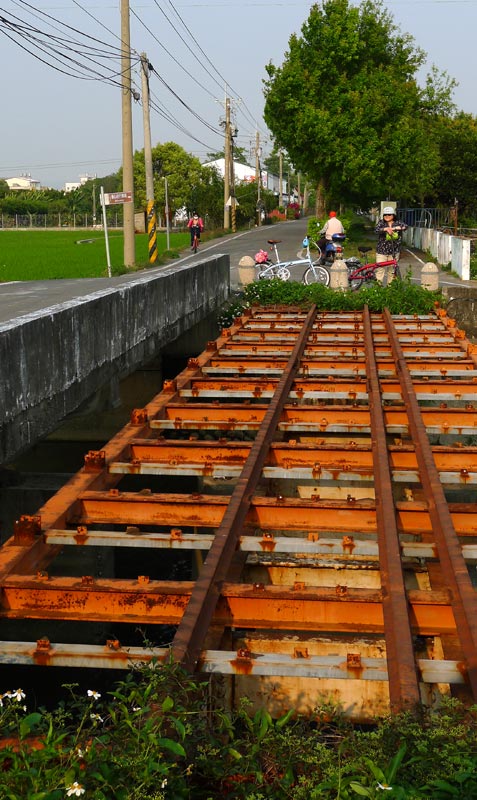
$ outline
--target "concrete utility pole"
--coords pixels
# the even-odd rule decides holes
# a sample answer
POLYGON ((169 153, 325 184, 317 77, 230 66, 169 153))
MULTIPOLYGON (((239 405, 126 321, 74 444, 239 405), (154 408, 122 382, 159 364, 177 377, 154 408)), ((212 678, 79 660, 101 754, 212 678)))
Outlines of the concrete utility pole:
POLYGON ((229 204, 230 198, 230 177, 231 173, 230 166, 231 155, 230 104, 230 99, 226 96, 225 103, 225 132, 224 155, 224 229, 228 230, 230 226, 230 208, 229 204))
POLYGON ((97 227, 96 226, 96 181, 97 175, 95 174, 93 181, 92 195, 93 205, 93 228, 97 227))
POLYGON ((121 0, 121 44, 122 50, 121 63, 122 85, 122 154, 123 176, 123 192, 131 192, 132 202, 123 203, 124 264, 126 266, 133 266, 135 262, 135 236, 134 213, 133 150, 132 127, 132 99, 130 39, 129 0, 121 0))
POLYGON ((258 129, 256 133, 255 156, 255 175, 257 190, 257 223, 259 227, 262 221, 261 216, 261 181, 260 158, 260 135, 258 129))
POLYGON ((146 179, 147 226, 149 263, 154 263, 157 259, 157 227, 154 190, 151 138, 150 115, 149 76, 150 66, 146 54, 141 54, 142 95, 144 140, 145 175, 146 179))
POLYGON ((279 154, 279 207, 283 207, 283 153, 280 149, 279 154))

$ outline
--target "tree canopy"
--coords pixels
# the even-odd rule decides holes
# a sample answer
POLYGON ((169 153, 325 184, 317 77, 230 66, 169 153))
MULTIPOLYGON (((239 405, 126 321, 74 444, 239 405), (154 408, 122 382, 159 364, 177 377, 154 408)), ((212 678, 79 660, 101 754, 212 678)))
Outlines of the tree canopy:
POLYGON ((441 157, 438 180, 436 185, 435 198, 437 202, 446 205, 453 205, 456 199, 458 201, 460 214, 466 215, 475 214, 477 191, 475 180, 477 169, 477 119, 471 115, 460 111, 454 118, 442 119, 438 138, 441 157))
POLYGON ((313 6, 299 36, 293 35, 289 41, 289 49, 281 66, 267 65, 268 79, 264 82, 265 104, 264 117, 279 146, 285 147, 295 167, 317 184, 322 183, 329 200, 352 200, 360 204, 384 197, 417 199, 432 187, 439 165, 439 149, 432 132, 432 122, 435 115, 451 109, 450 94, 453 84, 435 73, 429 76, 424 91, 417 85, 416 74, 426 56, 409 35, 401 33, 380 0, 366 0, 359 6, 353 6, 346 0, 326 0, 313 6))

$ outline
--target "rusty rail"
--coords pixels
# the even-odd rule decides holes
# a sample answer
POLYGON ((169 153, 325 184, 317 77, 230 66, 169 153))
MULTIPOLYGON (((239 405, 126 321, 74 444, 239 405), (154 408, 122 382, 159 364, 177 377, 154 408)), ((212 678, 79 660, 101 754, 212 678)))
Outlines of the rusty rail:
POLYGON ((386 642, 386 653, 389 681, 390 703, 391 709, 396 711, 416 706, 420 699, 417 671, 401 559, 399 537, 397 526, 387 445, 381 392, 377 366, 373 348, 373 334, 369 311, 366 307, 364 313, 364 334, 368 383, 368 392, 371 423, 371 439, 373 456, 377 527, 386 642))
POLYGON ((214 611, 220 596, 221 582, 225 579, 251 503, 253 493, 259 480, 266 457, 294 378, 300 366, 304 348, 316 315, 316 307, 312 306, 304 322, 302 329, 298 331, 296 343, 284 372, 263 419, 221 523, 217 531, 200 575, 196 583, 172 644, 172 657, 188 669, 195 669, 214 611))
POLYGON ((436 541, 443 578, 450 591, 452 605, 462 649, 465 657, 467 677, 471 686, 474 699, 477 699, 477 600, 462 553, 448 506, 434 461, 416 397, 413 390, 412 383, 391 316, 386 308, 384 317, 402 387, 403 399, 409 414, 409 422, 424 491, 427 500, 433 533, 436 541))

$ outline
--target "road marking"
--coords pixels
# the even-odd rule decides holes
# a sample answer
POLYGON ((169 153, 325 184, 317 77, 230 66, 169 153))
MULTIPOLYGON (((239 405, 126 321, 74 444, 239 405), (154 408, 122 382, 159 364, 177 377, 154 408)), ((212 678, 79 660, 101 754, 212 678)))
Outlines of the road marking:
POLYGON ((410 255, 411 255, 420 263, 424 265, 425 263, 421 258, 414 253, 408 249, 406 247, 405 252, 406 252, 410 255))

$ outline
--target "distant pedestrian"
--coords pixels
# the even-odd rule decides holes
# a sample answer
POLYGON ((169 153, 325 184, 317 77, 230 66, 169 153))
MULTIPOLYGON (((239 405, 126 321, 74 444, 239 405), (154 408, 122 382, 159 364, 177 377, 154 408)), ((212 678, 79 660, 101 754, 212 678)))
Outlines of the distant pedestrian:
MULTIPOLYGON (((392 259, 399 260, 402 240, 402 232, 406 230, 408 226, 404 222, 397 219, 395 210, 392 206, 388 206, 383 209, 383 217, 377 224, 375 228, 375 232, 378 236, 378 240, 376 248, 376 262, 378 263, 392 259)), ((386 267, 376 269, 376 279, 383 284, 386 267)), ((387 282, 390 283, 393 279, 393 272, 392 268, 388 268, 388 277, 387 282)))

